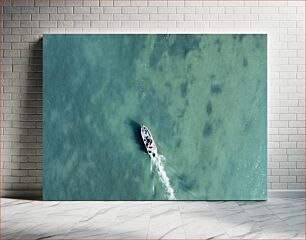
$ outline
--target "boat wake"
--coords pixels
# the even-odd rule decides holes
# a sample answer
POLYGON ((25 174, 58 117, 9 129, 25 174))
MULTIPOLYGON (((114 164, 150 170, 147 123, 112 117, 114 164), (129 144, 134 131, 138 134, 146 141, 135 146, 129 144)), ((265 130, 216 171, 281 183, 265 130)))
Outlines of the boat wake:
MULTIPOLYGON (((155 169, 158 175, 160 180, 164 186, 165 189, 167 193, 169 201, 170 200, 176 200, 176 199, 173 188, 171 187, 169 179, 164 168, 163 163, 166 159, 163 155, 161 155, 157 154, 155 157, 151 156, 151 172, 155 169)), ((153 192, 154 190, 154 185, 153 187, 153 192)))
MULTIPOLYGON (((163 162, 165 162, 166 158, 162 155, 158 154, 157 149, 157 147, 155 143, 152 135, 148 128, 144 125, 142 123, 141 128, 141 134, 144 144, 151 159, 151 173, 155 170, 158 174, 160 180, 164 186, 165 189, 168 195, 168 199, 171 200, 176 200, 173 188, 171 187, 169 179, 164 168, 163 162)), ((153 184, 153 189, 152 187, 153 193, 155 190, 154 185, 154 181, 153 184)))

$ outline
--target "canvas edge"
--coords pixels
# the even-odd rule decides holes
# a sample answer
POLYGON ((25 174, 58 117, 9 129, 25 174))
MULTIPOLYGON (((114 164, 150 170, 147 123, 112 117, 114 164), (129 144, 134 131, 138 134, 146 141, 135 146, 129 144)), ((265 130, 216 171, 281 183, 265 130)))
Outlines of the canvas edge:
MULTIPOLYGON (((38 200, 42 200, 42 190, 13 190, 15 191, 9 190, 2 190, 1 195, 2 198, 12 198, 21 199, 38 200)), ((305 190, 268 190, 268 194, 267 201, 271 198, 304 198, 306 193, 305 190)), ((205 200, 197 200, 200 201, 207 201, 205 200)))

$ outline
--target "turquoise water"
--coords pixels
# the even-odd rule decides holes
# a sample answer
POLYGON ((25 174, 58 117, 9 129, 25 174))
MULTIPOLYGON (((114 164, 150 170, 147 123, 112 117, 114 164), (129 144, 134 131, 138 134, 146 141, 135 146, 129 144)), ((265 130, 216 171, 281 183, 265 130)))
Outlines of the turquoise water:
POLYGON ((177 200, 266 200, 267 182, 266 177, 267 159, 267 35, 245 35, 216 35, 44 35, 43 42, 43 196, 45 200, 165 200, 169 198, 156 170, 151 170, 151 161, 142 143, 139 124, 144 123, 151 131, 158 147, 158 152, 167 158, 162 163, 177 200))

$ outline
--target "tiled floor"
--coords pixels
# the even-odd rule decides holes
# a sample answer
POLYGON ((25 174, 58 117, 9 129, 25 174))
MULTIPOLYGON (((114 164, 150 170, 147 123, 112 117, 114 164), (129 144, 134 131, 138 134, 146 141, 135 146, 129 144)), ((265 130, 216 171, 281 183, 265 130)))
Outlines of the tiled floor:
POLYGON ((254 239, 305 239, 305 199, 281 199, 275 198, 264 202, 185 202, 79 202, 37 201, 6 199, 1 199, 1 226, 4 239, 41 239, 123 239, 231 239, 235 238, 254 239))

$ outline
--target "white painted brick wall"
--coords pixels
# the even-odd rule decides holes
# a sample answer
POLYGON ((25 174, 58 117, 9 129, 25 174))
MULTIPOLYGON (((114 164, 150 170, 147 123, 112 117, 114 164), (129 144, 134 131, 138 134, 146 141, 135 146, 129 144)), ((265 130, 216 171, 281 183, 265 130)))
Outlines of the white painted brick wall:
POLYGON ((158 33, 269 33, 269 71, 268 116, 269 120, 268 139, 269 154, 268 159, 268 177, 269 189, 305 189, 305 183, 305 80, 305 24, 304 20, 305 10, 304 1, 230 1, 138 0, 75 0, 4 0, 2 8, 3 14, 3 42, 2 47, 3 61, 2 65, 3 79, 2 96, 3 106, 1 114, 2 122, 2 154, 1 161, 3 194, 9 195, 20 190, 26 191, 35 190, 41 191, 42 185, 42 47, 40 39, 44 33, 158 33))

